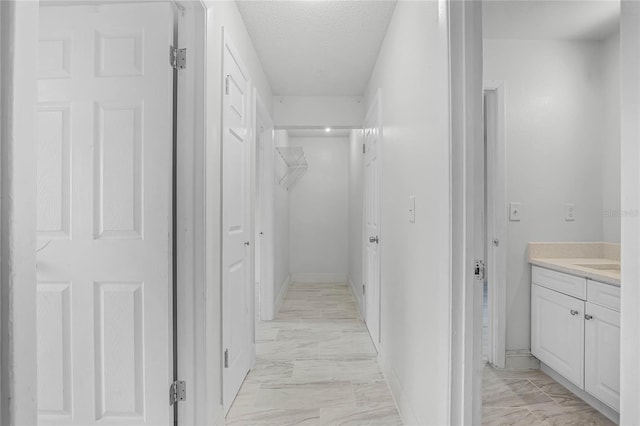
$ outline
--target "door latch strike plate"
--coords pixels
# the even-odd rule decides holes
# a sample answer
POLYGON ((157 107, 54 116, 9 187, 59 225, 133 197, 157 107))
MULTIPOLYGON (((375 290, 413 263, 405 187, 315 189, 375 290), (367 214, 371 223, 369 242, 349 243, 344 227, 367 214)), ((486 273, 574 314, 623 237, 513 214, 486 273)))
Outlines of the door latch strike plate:
POLYGON ((484 281, 486 273, 486 269, 485 264, 483 260, 476 260, 474 263, 474 275, 476 280, 484 281))

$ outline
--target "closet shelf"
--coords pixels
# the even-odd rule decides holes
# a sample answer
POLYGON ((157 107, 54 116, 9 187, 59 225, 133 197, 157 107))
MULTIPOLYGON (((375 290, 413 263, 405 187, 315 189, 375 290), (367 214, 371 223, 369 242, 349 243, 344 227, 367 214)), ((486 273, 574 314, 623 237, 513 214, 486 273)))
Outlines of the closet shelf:
POLYGON ((303 147, 277 147, 276 150, 281 160, 281 167, 283 171, 279 177, 279 184, 288 190, 295 186, 306 172, 308 168, 308 164, 304 155, 303 147))

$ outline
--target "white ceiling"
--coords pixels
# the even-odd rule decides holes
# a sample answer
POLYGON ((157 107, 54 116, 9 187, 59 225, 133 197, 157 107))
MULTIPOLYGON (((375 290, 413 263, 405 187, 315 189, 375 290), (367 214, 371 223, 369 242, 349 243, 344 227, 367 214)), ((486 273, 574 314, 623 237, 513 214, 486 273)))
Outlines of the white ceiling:
POLYGON ((363 95, 396 4, 395 0, 374 1, 358 0, 345 1, 335 0, 313 1, 268 1, 238 0, 237 4, 271 85, 274 95, 288 96, 293 95, 325 96, 340 95, 363 95))
POLYGON ((288 132, 289 137, 292 138, 298 137, 305 138, 333 137, 349 137, 351 130, 347 129, 333 129, 329 132, 327 132, 323 129, 289 129, 288 132))
POLYGON ((620 7, 620 0, 558 0, 554 1, 540 0, 491 0, 483 2, 483 9, 484 19, 483 26, 485 38, 519 39, 560 39, 583 40, 600 40, 605 39, 619 30, 620 7))

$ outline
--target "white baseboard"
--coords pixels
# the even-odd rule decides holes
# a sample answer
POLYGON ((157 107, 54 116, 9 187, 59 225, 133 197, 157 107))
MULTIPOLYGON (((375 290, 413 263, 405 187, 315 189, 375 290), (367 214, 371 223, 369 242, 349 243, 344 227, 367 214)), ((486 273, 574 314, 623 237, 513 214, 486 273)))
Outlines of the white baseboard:
POLYGON ((218 412, 214 415, 213 425, 216 426, 224 426, 226 422, 225 419, 224 409, 222 405, 220 405, 216 411, 218 412))
POLYGON ((274 305, 274 317, 276 316, 279 311, 282 305, 285 296, 292 281, 291 282, 291 277, 289 274, 285 280, 282 285, 279 292, 275 302, 274 305))
POLYGON ((505 369, 512 370, 517 370, 540 369, 540 361, 531 354, 530 351, 522 350, 506 350, 505 365, 505 369))
POLYGON ((391 390, 391 394, 403 424, 408 425, 417 425, 421 424, 418 419, 412 406, 408 399, 404 393, 398 377, 391 366, 387 364, 381 345, 377 360, 382 371, 383 375, 391 390))
POLYGON ((363 311, 363 307, 362 305, 363 301, 362 292, 357 289, 355 284, 350 276, 349 275, 348 280, 349 287, 356 302, 360 316, 360 317, 364 319, 363 311))
POLYGON ((313 284, 334 283, 340 283, 347 284, 347 274, 323 273, 296 273, 291 275, 291 281, 297 283, 309 283, 313 284))
POLYGON ((602 402, 585 391, 576 386, 554 370, 543 363, 541 363, 541 370, 580 398, 612 421, 616 424, 619 424, 620 416, 615 410, 602 402))

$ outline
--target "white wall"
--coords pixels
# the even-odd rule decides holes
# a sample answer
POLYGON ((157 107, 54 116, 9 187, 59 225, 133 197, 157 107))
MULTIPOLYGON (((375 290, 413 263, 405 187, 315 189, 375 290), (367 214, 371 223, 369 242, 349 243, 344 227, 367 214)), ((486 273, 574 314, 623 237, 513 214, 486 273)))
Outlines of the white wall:
POLYGON ((362 97, 356 96, 279 96, 273 98, 273 118, 276 127, 293 127, 308 128, 332 126, 337 127, 360 127, 364 119, 365 107, 362 97))
MULTIPOLYGON (((286 285, 290 276, 290 246, 289 227, 290 229, 289 216, 289 192, 278 184, 278 179, 274 176, 276 180, 274 188, 274 212, 275 216, 274 223, 274 285, 274 304, 283 298, 286 285)), ((289 140, 287 130, 275 130, 275 147, 285 147, 289 146, 289 140)), ((275 169, 279 170, 282 162, 274 152, 275 158, 275 169)))
POLYGON ((622 1, 620 42, 621 50, 621 105, 622 201, 622 209, 625 214, 622 219, 621 258, 621 281, 632 285, 621 285, 621 364, 620 387, 621 400, 620 405, 621 412, 620 425, 640 425, 640 405, 637 400, 640 393, 640 337, 638 331, 640 327, 640 287, 636 284, 640 282, 640 208, 640 119, 640 65, 640 3, 635 1, 622 1))
MULTIPOLYGON (((273 95, 243 21, 239 13, 235 2, 206 0, 207 12, 207 38, 206 115, 206 195, 206 256, 208 260, 206 274, 206 297, 196 298, 201 303, 206 304, 207 318, 220 318, 221 312, 220 252, 221 196, 220 176, 221 172, 221 148, 220 139, 221 135, 222 59, 222 27, 226 30, 249 72, 252 84, 269 109, 273 95)), ((220 384, 222 380, 220 367, 222 350, 219 324, 212 322, 205 336, 201 336, 206 346, 207 359, 206 380, 207 384, 217 384, 207 387, 209 401, 213 402, 207 407, 207 423, 215 422, 222 423, 223 408, 213 401, 221 401, 220 384)))
POLYGON ((349 139, 341 137, 306 137, 290 139, 291 146, 299 146, 303 148, 308 164, 308 171, 290 192, 290 249, 292 281, 311 281, 346 282, 349 266, 348 236, 349 232, 348 170, 349 162, 349 139))
POLYGON ((620 216, 621 202, 621 182, 620 117, 620 41, 619 34, 615 34, 603 43, 603 57, 602 66, 604 82, 603 90, 604 108, 604 130, 602 158, 603 162, 603 241, 620 243, 621 234, 621 220, 620 216))
POLYGON ((382 127, 381 210, 381 238, 382 262, 381 291, 381 343, 380 356, 382 367, 398 405, 405 424, 441 425, 448 424, 449 415, 450 311, 450 201, 449 184, 450 174, 448 46, 446 2, 404 2, 400 1, 397 5, 367 90, 369 105, 377 90, 381 88, 382 127), (410 195, 416 195, 416 223, 409 223, 407 209, 410 195))
POLYGON ((527 243, 535 241, 601 241, 603 237, 603 154, 604 122, 602 60, 601 42, 504 40, 484 40, 484 81, 506 81, 507 202, 522 202, 521 221, 508 223, 507 296, 507 350, 530 350, 530 268, 527 262, 527 243), (575 203, 576 219, 573 223, 565 221, 565 203, 575 203))
POLYGON ((352 290, 361 313, 363 312, 363 302, 362 287, 364 283, 363 270, 363 189, 364 157, 362 150, 364 140, 362 130, 351 130, 349 140, 349 215, 349 283, 352 287, 352 290))

